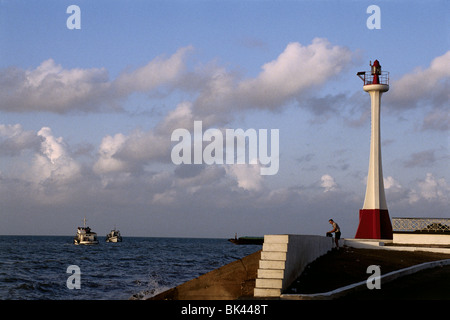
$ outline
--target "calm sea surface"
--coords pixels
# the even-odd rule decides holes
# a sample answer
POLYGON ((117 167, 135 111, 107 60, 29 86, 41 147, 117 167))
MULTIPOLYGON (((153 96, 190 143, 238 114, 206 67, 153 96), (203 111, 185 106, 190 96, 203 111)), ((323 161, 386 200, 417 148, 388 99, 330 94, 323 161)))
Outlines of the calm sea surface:
POLYGON ((104 237, 99 237, 100 244, 92 246, 77 246, 72 244, 73 236, 0 236, 0 300, 17 299, 35 300, 52 299, 115 300, 142 299, 157 294, 261 249, 258 245, 241 246, 232 244, 225 239, 164 238, 124 237, 122 243, 106 243, 104 237), (73 273, 67 273, 67 268, 74 264, 80 268, 80 289, 69 289, 66 282, 73 273))

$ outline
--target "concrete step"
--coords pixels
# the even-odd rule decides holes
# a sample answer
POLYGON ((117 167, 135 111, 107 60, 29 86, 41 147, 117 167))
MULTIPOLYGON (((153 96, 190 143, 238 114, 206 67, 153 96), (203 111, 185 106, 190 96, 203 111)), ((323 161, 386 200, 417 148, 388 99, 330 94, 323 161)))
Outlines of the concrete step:
POLYGON ((259 269, 257 273, 257 277, 261 279, 283 279, 284 275, 284 268, 282 269, 259 269))
POLYGON ((254 291, 254 296, 257 297, 278 297, 281 295, 281 291, 280 289, 262 288, 255 288, 254 291))

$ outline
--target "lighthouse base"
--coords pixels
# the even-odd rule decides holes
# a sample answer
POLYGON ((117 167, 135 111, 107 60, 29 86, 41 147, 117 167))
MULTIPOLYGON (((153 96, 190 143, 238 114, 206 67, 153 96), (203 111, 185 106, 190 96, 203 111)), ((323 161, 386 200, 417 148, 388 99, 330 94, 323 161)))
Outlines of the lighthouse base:
POLYGON ((393 239, 393 234, 392 227, 389 215, 388 210, 378 209, 361 209, 359 212, 359 225, 356 233, 355 238, 362 239, 393 239))

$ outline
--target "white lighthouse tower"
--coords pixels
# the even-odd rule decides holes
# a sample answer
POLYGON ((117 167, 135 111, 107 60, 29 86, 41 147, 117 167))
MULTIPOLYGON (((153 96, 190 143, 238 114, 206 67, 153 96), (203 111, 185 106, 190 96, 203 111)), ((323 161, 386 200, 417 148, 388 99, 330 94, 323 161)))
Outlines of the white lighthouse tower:
POLYGON ((360 211, 359 216, 359 224, 355 238, 372 239, 392 239, 392 227, 389 216, 385 195, 383 180, 380 135, 380 113, 381 97, 383 93, 389 91, 389 72, 381 72, 381 66, 376 59, 371 66, 371 72, 358 72, 358 75, 364 82, 363 90, 370 94, 371 102, 371 131, 370 150, 369 167, 366 191, 363 207, 360 211))

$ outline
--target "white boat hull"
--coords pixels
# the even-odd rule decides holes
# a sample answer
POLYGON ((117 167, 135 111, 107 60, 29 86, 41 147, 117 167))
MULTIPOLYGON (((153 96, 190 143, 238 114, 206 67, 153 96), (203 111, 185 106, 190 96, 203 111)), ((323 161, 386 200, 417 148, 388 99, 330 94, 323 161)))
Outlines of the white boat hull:
POLYGON ((118 242, 122 242, 122 239, 117 237, 113 237, 109 238, 105 241, 108 242, 112 242, 116 243, 118 242))
POLYGON ((96 233, 91 231, 90 227, 86 226, 86 220, 84 217, 84 226, 82 227, 78 227, 76 236, 74 237, 73 241, 75 245, 95 245, 99 243, 96 233))
POLYGON ((106 235, 106 242, 112 242, 116 243, 118 242, 122 242, 122 237, 119 230, 113 229, 111 232, 106 235))
POLYGON ((92 241, 80 241, 74 240, 74 244, 77 245, 95 245, 99 243, 99 241, 98 240, 92 241))

